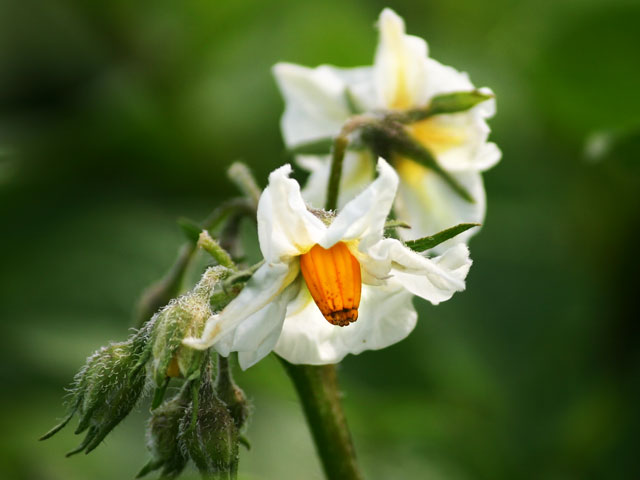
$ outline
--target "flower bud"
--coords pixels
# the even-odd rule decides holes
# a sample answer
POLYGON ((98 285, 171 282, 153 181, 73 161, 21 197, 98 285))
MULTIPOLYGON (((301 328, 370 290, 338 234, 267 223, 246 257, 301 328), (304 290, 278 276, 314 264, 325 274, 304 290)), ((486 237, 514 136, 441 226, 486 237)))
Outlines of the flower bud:
POLYGON ((188 462, 188 458, 179 439, 180 422, 184 416, 191 397, 190 383, 186 382, 178 395, 162 404, 159 408, 155 409, 149 422, 147 434, 148 438, 147 446, 151 453, 152 458, 138 474, 136 478, 140 478, 155 470, 161 469, 161 478, 176 478, 182 471, 188 462))
POLYGON ((95 448, 116 425, 128 415, 137 402, 144 388, 146 375, 143 367, 149 354, 147 347, 148 331, 143 328, 126 342, 114 343, 103 347, 88 358, 85 365, 76 376, 71 390, 70 413, 64 421, 42 437, 43 440, 50 437, 66 425, 76 413, 80 418, 75 434, 87 431, 84 441, 66 456, 84 451, 88 453, 95 448))
POLYGON ((218 356, 218 372, 215 384, 215 392, 219 399, 224 402, 235 423, 236 428, 240 431, 245 424, 249 416, 250 410, 249 404, 242 389, 234 382, 229 365, 229 361, 227 357, 218 356))
POLYGON ((225 479, 235 479, 237 475, 238 455, 238 433, 234 420, 225 405, 215 394, 211 380, 211 369, 209 364, 203 371, 196 401, 191 403, 182 419, 180 427, 180 437, 189 455, 202 475, 212 475, 216 478, 225 479))
POLYGON ((193 349, 182 347, 182 340, 186 337, 196 337, 201 335, 205 322, 212 314, 209 301, 214 288, 219 281, 228 275, 229 270, 223 267, 218 266, 207 269, 199 282, 191 291, 172 301, 153 317, 152 349, 153 359, 151 364, 152 374, 156 386, 161 388, 165 385, 167 377, 179 376, 186 378, 191 378, 199 372, 204 352, 193 349))

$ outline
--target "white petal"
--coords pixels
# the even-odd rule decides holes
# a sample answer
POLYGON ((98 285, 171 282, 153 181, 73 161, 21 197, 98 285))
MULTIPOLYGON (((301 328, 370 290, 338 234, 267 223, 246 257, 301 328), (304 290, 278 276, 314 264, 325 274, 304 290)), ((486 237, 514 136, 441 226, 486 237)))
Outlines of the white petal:
MULTIPOLYGON (((432 235, 436 233, 461 223, 483 223, 486 210, 486 204, 485 193, 481 174, 475 171, 461 172, 452 175, 458 182, 463 185, 475 200, 475 203, 471 203, 462 198, 438 175, 432 171, 414 163, 410 168, 404 169, 401 165, 399 170, 400 182, 398 193, 394 207, 397 218, 411 225, 411 229, 398 229, 399 235, 405 240, 410 240, 432 235)), ((480 229, 473 228, 438 246, 435 251, 440 252, 455 244, 465 242, 480 229)))
POLYGON ((339 76, 335 75, 331 68, 322 66, 312 69, 288 63, 278 63, 273 68, 273 73, 286 103, 281 125, 285 142, 289 147, 315 139, 334 136, 340 131, 342 125, 350 114, 345 95, 346 86, 339 76))
POLYGON ((373 68, 369 66, 352 68, 341 68, 330 66, 324 66, 330 70, 339 78, 343 81, 356 108, 356 113, 370 111, 381 107, 380 105, 374 80, 374 75, 373 68))
MULTIPOLYGON (((440 145, 430 145, 428 141, 422 143, 428 148, 433 151, 439 164, 446 170, 452 172, 469 170, 484 171, 494 166, 501 159, 501 152, 495 144, 487 142, 490 129, 481 113, 483 108, 481 104, 468 111, 454 114, 446 114, 434 116, 429 122, 429 130, 445 132, 445 135, 452 135, 452 140, 449 146, 445 143, 440 145)), ((492 98, 485 103, 493 102, 492 98)))
POLYGON ((256 312, 262 309, 280 295, 288 285, 292 283, 299 271, 299 262, 295 261, 288 264, 284 263, 274 264, 265 263, 256 271, 238 296, 227 305, 221 312, 210 317, 207 321, 201 338, 185 338, 183 343, 193 348, 200 349, 208 348, 224 337, 238 325, 256 312))
POLYGON ((295 180, 288 178, 291 171, 290 165, 286 165, 272 172, 269 177, 269 184, 261 196, 258 207, 258 233, 261 251, 267 263, 276 263, 289 261, 291 257, 304 253, 326 235, 326 227, 321 220, 309 212, 301 194, 299 185, 295 180))
POLYGON ((334 326, 326 321, 311 298, 305 284, 302 288, 296 301, 291 304, 275 352, 289 362, 297 364, 327 364, 340 362, 347 354, 358 354, 365 350, 381 349, 404 339, 415 327, 417 315, 412 305, 411 294, 397 284, 391 282, 387 285, 382 287, 363 286, 362 297, 358 320, 345 327, 334 326))
MULTIPOLYGON (((455 132, 462 140, 459 144, 436 154, 438 161, 446 170, 457 171, 472 169, 482 171, 492 167, 500 160, 501 152, 495 144, 486 142, 491 130, 485 121, 495 114, 495 99, 491 98, 477 105, 469 111, 448 115, 439 115, 433 118, 433 124, 455 132)), ((428 99, 437 95, 461 91, 470 91, 475 89, 466 72, 460 72, 453 68, 442 64, 430 58, 425 61, 427 74, 425 83, 423 84, 424 94, 428 99)), ((482 93, 493 94, 489 88, 484 87, 479 89, 482 93)))
POLYGON ((423 39, 405 34, 404 21, 394 12, 386 7, 381 13, 378 24, 380 31, 380 39, 376 53, 374 69, 376 86, 378 91, 379 100, 381 108, 401 109, 425 104, 428 98, 424 87, 426 80, 426 66, 425 61, 428 53, 427 44, 423 39))
MULTIPOLYGON (((370 184, 374 177, 374 163, 371 153, 367 150, 347 151, 344 160, 338 202, 338 210, 363 191, 370 184)), ((307 203, 316 208, 323 208, 326 202, 326 193, 331 164, 330 156, 297 156, 298 165, 311 173, 302 190, 303 197, 307 203)))
POLYGON ((324 242, 320 243, 324 248, 328 248, 338 242, 359 239, 363 248, 379 240, 383 236, 385 222, 393 203, 398 185, 398 176, 384 159, 379 157, 377 167, 380 176, 355 198, 347 203, 340 211, 328 229, 324 242))
POLYGON ((381 264, 391 263, 392 268, 390 274, 394 280, 403 285, 408 291, 429 301, 434 305, 449 299, 455 292, 465 290, 465 279, 471 265, 467 245, 459 244, 449 249, 442 256, 430 259, 411 250, 395 239, 384 239, 366 252, 372 260, 381 264))
POLYGON ((280 335, 288 304, 298 293, 302 281, 296 281, 287 287, 283 292, 264 308, 250 316, 235 329, 230 351, 239 351, 239 361, 241 368, 245 370, 259 361, 272 351, 280 335))
MULTIPOLYGON (((425 60, 425 68, 427 72, 426 79, 423 87, 428 98, 441 94, 462 91, 468 91, 476 89, 466 72, 461 72, 450 66, 444 65, 430 57, 425 60)), ((488 90, 484 92, 490 93, 488 90)))

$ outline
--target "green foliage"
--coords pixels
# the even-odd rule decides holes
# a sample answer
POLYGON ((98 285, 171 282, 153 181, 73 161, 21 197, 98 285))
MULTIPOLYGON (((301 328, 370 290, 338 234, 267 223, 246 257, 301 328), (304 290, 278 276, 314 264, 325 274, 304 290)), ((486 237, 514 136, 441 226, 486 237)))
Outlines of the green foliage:
POLYGON ((471 228, 480 226, 480 224, 474 223, 463 223, 449 228, 430 236, 414 240, 406 241, 405 244, 414 251, 421 252, 431 249, 444 242, 470 229, 471 228))
POLYGON ((431 99, 428 106, 418 109, 414 109, 394 115, 394 119, 402 123, 409 123, 421 121, 436 115, 463 112, 472 108, 478 104, 494 97, 492 95, 484 93, 477 90, 466 92, 456 92, 438 95, 431 99))

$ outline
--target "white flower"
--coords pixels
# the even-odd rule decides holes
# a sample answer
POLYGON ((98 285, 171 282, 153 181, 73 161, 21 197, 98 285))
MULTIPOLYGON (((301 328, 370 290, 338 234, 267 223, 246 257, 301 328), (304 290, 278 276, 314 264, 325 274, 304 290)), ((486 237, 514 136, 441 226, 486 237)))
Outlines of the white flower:
MULTIPOLYGON (((324 65, 313 69, 286 63, 275 64, 274 75, 287 104, 281 123, 285 144, 292 147, 314 140, 337 135, 345 121, 354 114, 349 105, 354 104, 363 112, 398 111, 427 106, 434 96, 446 93, 475 90, 467 75, 429 58, 427 44, 423 39, 406 34, 403 20, 390 9, 384 9, 379 19, 380 38, 373 66, 345 69, 324 65)), ((407 240, 430 235, 459 223, 468 222, 481 223, 484 219, 486 203, 481 173, 499 161, 501 153, 495 144, 488 142, 489 128, 485 120, 495 114, 495 100, 489 99, 464 112, 437 115, 408 126, 410 134, 434 155, 438 163, 470 192, 476 203, 467 202, 451 189, 440 176, 410 159, 398 158, 391 159, 401 178, 395 210, 397 216, 411 225, 413 229, 400 232, 407 240)), ((365 187, 373 177, 373 159, 368 151, 350 151, 346 155, 338 205, 343 205, 365 187)), ((302 195, 313 205, 324 205, 330 165, 329 157, 298 156, 299 164, 312 173, 302 195)), ((455 238, 455 242, 466 241, 473 232, 471 230, 455 238)), ((491 90, 484 88, 481 92, 491 94, 491 90)))
POLYGON ((238 350, 241 368, 248 368, 273 350, 291 363, 324 364, 339 362, 347 353, 356 354, 368 349, 379 349, 404 339, 415 326, 417 316, 412 304, 412 296, 417 295, 435 304, 450 298, 454 292, 462 290, 471 263, 466 245, 457 245, 439 257, 430 258, 412 251, 396 239, 383 238, 384 225, 394 199, 398 183, 397 173, 381 158, 378 163, 379 177, 355 198, 346 204, 332 220, 323 221, 307 208, 296 181, 289 178, 291 167, 286 165, 272 172, 258 205, 258 230, 260 246, 265 262, 254 274, 240 294, 219 313, 208 320, 201 339, 185 339, 187 345, 201 349, 213 346, 223 356, 238 350))

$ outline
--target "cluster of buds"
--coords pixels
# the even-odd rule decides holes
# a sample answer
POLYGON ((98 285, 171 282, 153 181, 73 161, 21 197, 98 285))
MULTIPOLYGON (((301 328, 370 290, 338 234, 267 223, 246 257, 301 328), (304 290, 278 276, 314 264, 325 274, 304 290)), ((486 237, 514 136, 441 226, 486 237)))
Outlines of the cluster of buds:
MULTIPOLYGON (((205 478, 227 479, 236 478, 238 462, 238 447, 240 439, 240 430, 246 417, 237 417, 238 403, 230 404, 222 400, 224 393, 217 387, 221 382, 220 366, 218 376, 215 383, 212 379, 211 361, 208 356, 203 363, 201 376, 186 381, 176 396, 166 401, 154 410, 148 426, 148 445, 152 458, 139 473, 137 479, 155 470, 161 470, 161 478, 176 478, 191 459, 205 478)), ((238 395, 235 400, 243 402, 242 412, 247 412, 246 400, 242 391, 234 383, 228 374, 222 383, 230 385, 238 395)), ((226 360, 221 357, 218 364, 226 364, 226 360)))
POLYGON ((141 396, 145 387, 146 379, 145 365, 150 353, 148 348, 149 328, 144 328, 138 332, 125 342, 111 344, 100 349, 88 358, 86 363, 76 376, 70 390, 69 413, 63 421, 43 436, 41 440, 49 438, 63 428, 76 414, 80 419, 75 431, 76 435, 87 431, 85 438, 78 447, 67 454, 69 456, 82 451, 88 453, 97 447, 110 431, 131 412, 141 396))
POLYGON ((219 478, 235 478, 241 427, 246 423, 249 409, 243 392, 233 381, 226 358, 220 357, 217 377, 213 379, 210 352, 186 348, 181 342, 185 337, 200 335, 208 318, 219 308, 229 302, 234 294, 234 281, 226 281, 233 271, 229 267, 218 265, 207 269, 193 289, 169 303, 126 341, 105 346, 89 357, 85 365, 77 374, 70 390, 68 417, 41 438, 46 440, 58 432, 75 416, 80 419, 75 434, 86 432, 84 440, 68 456, 84 451, 88 453, 97 447, 115 426, 127 416, 138 403, 150 384, 155 387, 148 433, 148 444, 152 457, 138 476, 160 469, 162 478, 176 478, 191 459, 203 475, 219 478), (173 377, 184 380, 178 394, 163 402, 168 384, 173 377))

